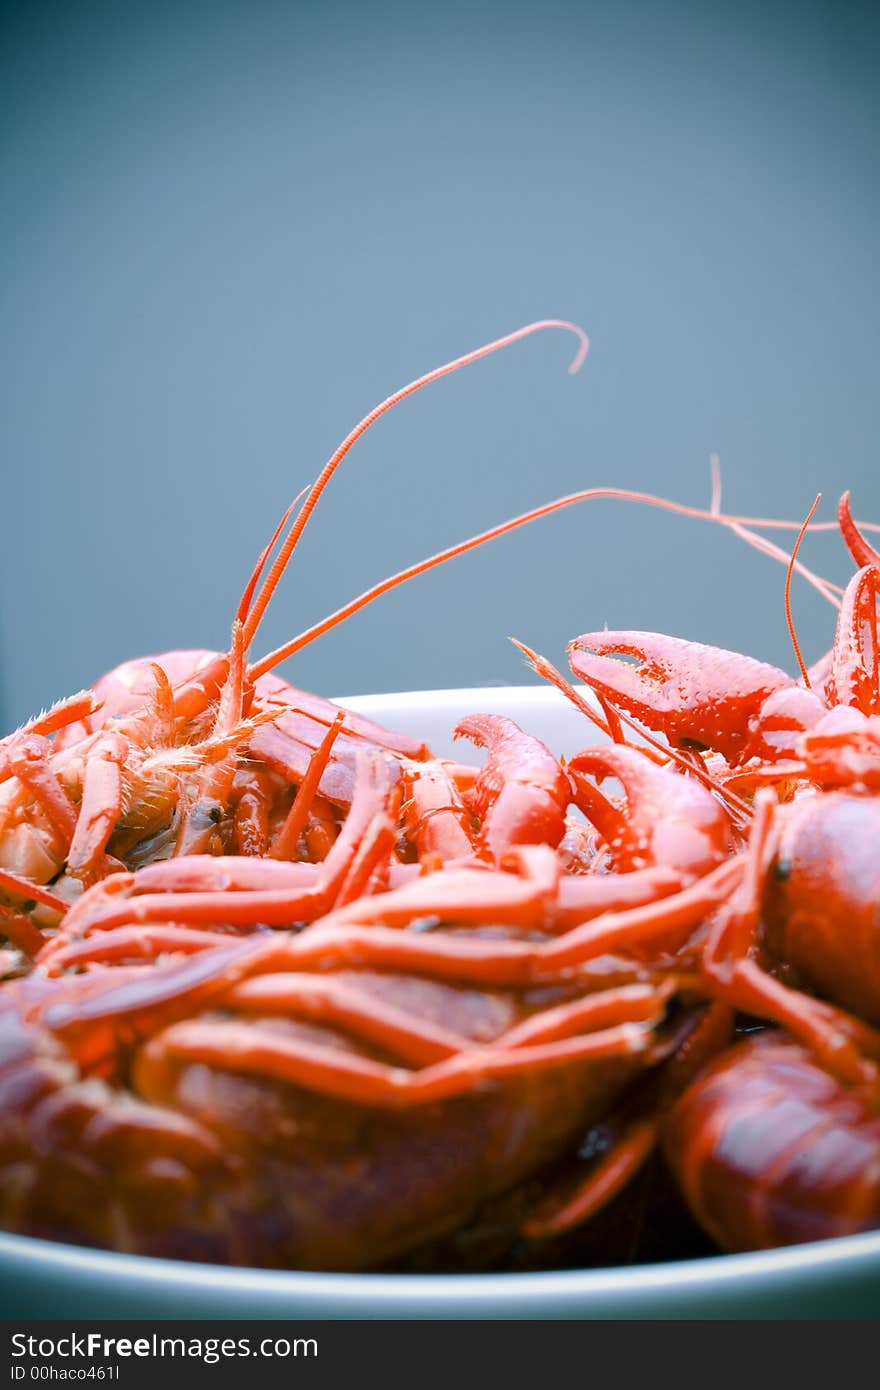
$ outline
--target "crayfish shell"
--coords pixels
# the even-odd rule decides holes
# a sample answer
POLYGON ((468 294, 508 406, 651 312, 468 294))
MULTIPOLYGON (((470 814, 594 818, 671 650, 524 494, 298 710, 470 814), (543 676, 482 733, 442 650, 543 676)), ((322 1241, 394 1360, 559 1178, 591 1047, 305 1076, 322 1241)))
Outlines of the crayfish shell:
POLYGON ((666 1122, 665 1153, 693 1215, 721 1248, 731 1251, 767 1248, 851 1234, 880 1226, 880 1120, 864 1096, 843 1086, 816 1063, 805 1048, 786 1035, 770 1031, 740 1043, 717 1057, 680 1098, 666 1122))
MULTIPOLYGON (((352 1270, 376 1266, 468 1224, 483 1202, 559 1159, 644 1065, 637 1057, 609 1058, 495 1079, 452 1099, 394 1110, 351 1103, 264 1076, 243 1075, 219 1066, 170 1060, 148 1041, 110 1081, 83 1078, 60 1042, 7 1004, 4 1014, 2 1078, 7 1122, 0 1145, 0 1218, 5 1227, 38 1235, 148 1254, 268 1267, 352 1270)), ((517 991, 486 992, 410 977, 351 972, 359 990, 416 1017, 434 1019, 473 1042, 488 1043, 531 1011, 517 991)), ((243 1025, 386 1061, 379 1050, 320 1024, 262 1017, 243 1025)))

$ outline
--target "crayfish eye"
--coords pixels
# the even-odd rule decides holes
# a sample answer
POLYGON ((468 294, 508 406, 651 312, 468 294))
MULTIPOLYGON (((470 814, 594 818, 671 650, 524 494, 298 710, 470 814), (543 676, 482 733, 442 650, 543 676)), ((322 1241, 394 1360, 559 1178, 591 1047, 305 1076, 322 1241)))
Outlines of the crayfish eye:
POLYGON ((680 749, 701 752, 709 751, 710 745, 691 737, 684 737, 677 740, 677 745, 680 749))

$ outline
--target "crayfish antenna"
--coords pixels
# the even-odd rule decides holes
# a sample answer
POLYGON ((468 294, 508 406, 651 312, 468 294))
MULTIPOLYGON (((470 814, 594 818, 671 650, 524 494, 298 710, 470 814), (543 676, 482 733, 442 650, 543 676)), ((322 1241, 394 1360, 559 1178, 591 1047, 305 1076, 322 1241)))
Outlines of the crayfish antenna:
POLYGON ((798 552, 809 524, 816 511, 821 500, 821 492, 816 497, 800 529, 791 554, 786 574, 785 589, 785 609, 786 619, 790 636, 802 678, 807 689, 811 689, 810 677, 804 661, 794 625, 791 607, 791 585, 794 568, 797 562, 798 552))
POLYGON ((510 637, 510 640, 525 657, 532 669, 540 676, 552 684, 587 718, 609 737, 613 737, 613 727, 607 716, 607 711, 603 709, 605 717, 601 716, 548 660, 514 637, 510 637))
MULTIPOLYGON (((579 339, 578 350, 569 367, 570 374, 578 371, 588 353, 589 341, 583 330, 572 322, 556 319, 549 319, 534 322, 433 369, 399 389, 371 410, 346 437, 334 452, 309 490, 304 503, 275 558, 248 614, 245 625, 246 647, 250 645, 267 607, 319 499, 336 470, 354 444, 379 418, 396 405, 425 386, 522 339, 549 328, 561 328, 571 332, 579 339)), ((267 549, 266 556, 274 543, 274 538, 267 549)), ((263 558, 259 564, 259 573, 264 562, 263 558)))
POLYGON ((235 619, 243 625, 246 621, 255 590, 269 556, 295 508, 308 491, 306 486, 297 495, 290 504, 282 516, 269 541, 258 557, 256 564, 242 593, 235 619))
POLYGON ((241 722, 243 713, 245 670, 245 656, 244 625, 237 619, 233 622, 230 649, 229 673, 222 689, 213 732, 215 737, 221 737, 241 722))
MULTIPOLYGON (((250 676, 255 679, 271 670, 382 596, 412 579, 525 525, 581 502, 606 499, 642 504, 683 516, 722 525, 759 552, 785 565, 789 563, 790 553, 748 528, 752 526, 764 526, 779 529, 797 529, 799 523, 763 518, 732 516, 682 504, 651 494, 611 487, 598 487, 572 493, 532 509, 432 555, 380 581, 323 619, 262 658, 250 668, 250 676)), ((837 596, 844 589, 818 577, 799 562, 793 568, 835 608, 840 606, 837 596)))
MULTIPOLYGON (((714 452, 710 455, 710 475, 711 481, 710 514, 753 549, 785 564, 794 566, 803 578, 834 606, 839 606, 834 594, 841 595, 842 589, 808 570, 798 563, 783 550, 736 519, 725 517, 721 510, 722 488, 722 475, 719 455, 714 452)), ((761 519, 756 519, 753 524, 761 524, 761 519)), ((798 523, 789 523, 794 527, 798 523)))
MULTIPOLYGON (((728 519, 722 521, 732 533, 756 551, 786 566, 790 563, 791 555, 784 549, 739 521, 728 519)), ((839 610, 840 598, 844 591, 842 587, 817 575, 798 560, 792 568, 833 607, 839 610)), ((821 530, 826 528, 826 523, 818 523, 814 529, 821 530)), ((792 529, 798 528, 799 523, 785 523, 792 529)))

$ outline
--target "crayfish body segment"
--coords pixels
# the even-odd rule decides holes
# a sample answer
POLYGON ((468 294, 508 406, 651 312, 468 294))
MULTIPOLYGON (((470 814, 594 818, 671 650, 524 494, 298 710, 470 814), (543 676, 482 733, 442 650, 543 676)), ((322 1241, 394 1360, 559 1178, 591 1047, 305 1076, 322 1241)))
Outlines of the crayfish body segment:
POLYGON ((739 1044, 715 1059, 672 1109, 665 1126, 664 1150, 692 1211, 722 1249, 734 1251, 764 1248, 856 1233, 880 1225, 880 1121, 868 1098, 839 1085, 796 1041, 769 1032, 739 1044))

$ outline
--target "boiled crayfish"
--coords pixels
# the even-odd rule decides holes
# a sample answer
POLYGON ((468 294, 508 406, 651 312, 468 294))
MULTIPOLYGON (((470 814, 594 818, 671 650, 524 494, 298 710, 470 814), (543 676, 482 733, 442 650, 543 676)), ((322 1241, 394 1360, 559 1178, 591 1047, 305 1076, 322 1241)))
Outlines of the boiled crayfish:
MULTIPOLYGON (((485 1212, 505 1209, 503 1248, 574 1230, 621 1192, 654 1152, 663 1153, 695 1217, 723 1249, 781 1243, 880 1225, 880 877, 876 868, 880 740, 876 607, 880 560, 842 503, 840 527, 859 570, 844 593, 832 652, 799 680, 745 657, 647 633, 591 633, 572 643, 572 670, 594 693, 590 701, 542 658, 522 648, 603 735, 566 762, 508 718, 474 712, 454 732, 486 753, 481 767, 438 759, 422 744, 285 683, 274 667, 389 588, 541 515, 614 489, 577 493, 505 523, 388 579, 258 662, 249 656, 261 619, 322 491, 354 442, 386 410, 427 383, 549 323, 534 324, 425 375, 388 398, 347 436, 305 496, 286 513, 244 587, 227 654, 196 650, 129 662, 0 742, 0 925, 7 941, 0 1006, 0 1219, 7 1229, 135 1252, 244 1264, 343 1269, 374 1267, 478 1228, 485 1212), (607 1137, 579 1167, 570 1161, 597 1126, 607 1137)), ((707 518, 745 529, 713 507, 707 518)))

